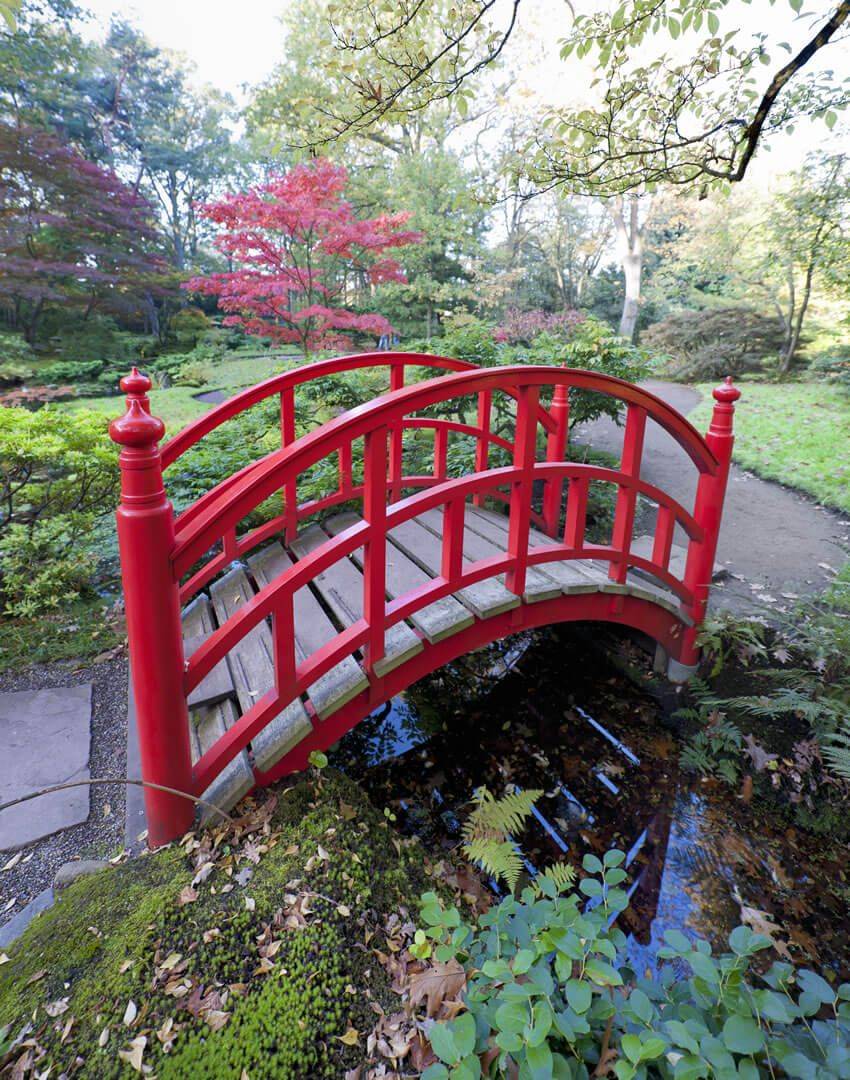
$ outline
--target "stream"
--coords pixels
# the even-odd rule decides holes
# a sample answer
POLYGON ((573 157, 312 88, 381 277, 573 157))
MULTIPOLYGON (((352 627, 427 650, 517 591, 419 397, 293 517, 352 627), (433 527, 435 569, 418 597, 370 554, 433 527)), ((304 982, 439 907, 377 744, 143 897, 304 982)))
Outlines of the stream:
POLYGON ((596 626, 576 625, 521 634, 469 655, 426 678, 348 733, 330 755, 331 763, 358 779, 378 808, 386 808, 404 833, 417 835, 434 858, 457 848, 472 792, 483 783, 498 797, 511 787, 543 789, 529 828, 516 839, 529 874, 564 857, 578 866, 584 854, 617 847, 626 852, 632 902, 619 923, 629 937, 627 961, 639 972, 654 969, 665 930, 675 928, 709 941, 715 951, 724 951, 729 932, 743 920, 776 943, 764 956, 850 971, 847 907, 850 894, 846 862, 831 845, 763 812, 757 798, 748 804, 727 784, 686 774, 678 766, 677 719, 613 662, 613 653, 631 655, 632 667, 649 674, 648 656, 596 626))

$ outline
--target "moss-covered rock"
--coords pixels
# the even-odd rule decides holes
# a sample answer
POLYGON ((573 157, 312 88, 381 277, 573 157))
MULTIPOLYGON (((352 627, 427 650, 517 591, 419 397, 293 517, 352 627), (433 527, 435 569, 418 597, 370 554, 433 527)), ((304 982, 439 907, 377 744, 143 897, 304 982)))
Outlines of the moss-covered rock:
POLYGON ((8 1025, 14 1037, 30 1022, 32 1046, 18 1045, 6 1060, 31 1052, 40 1071, 52 1065, 52 1073, 96 1077, 132 1075, 140 1059, 161 1077, 277 1077, 336 1077, 361 1056, 348 1031, 368 1031, 374 1018, 368 997, 391 1004, 385 975, 365 946, 385 913, 417 896, 424 884, 420 849, 395 835, 353 782, 338 775, 278 790, 275 810, 264 827, 203 837, 95 874, 65 889, 55 907, 39 917, 9 952, 10 961, 0 966, 0 1026, 8 1025))

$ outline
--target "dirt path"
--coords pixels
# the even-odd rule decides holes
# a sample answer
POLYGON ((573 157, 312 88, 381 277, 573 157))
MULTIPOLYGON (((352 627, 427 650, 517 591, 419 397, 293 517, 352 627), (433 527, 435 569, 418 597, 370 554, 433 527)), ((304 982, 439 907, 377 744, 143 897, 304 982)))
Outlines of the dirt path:
MULTIPOLYGON (((846 559, 850 543, 850 519, 820 506, 808 497, 733 466, 731 473, 717 558, 732 574, 714 587, 714 604, 738 612, 757 611, 766 615, 788 607, 795 597, 822 591, 846 559)), ((697 474, 683 450, 653 422, 647 427, 642 478, 662 488, 686 506, 692 506, 697 474)), ((600 420, 577 429, 575 441, 618 455, 622 446, 622 430, 608 420, 600 420)), ((700 393, 689 387, 650 379, 642 385, 686 415, 701 401, 700 393)), ((745 392, 738 407, 741 412, 747 407, 745 392)))

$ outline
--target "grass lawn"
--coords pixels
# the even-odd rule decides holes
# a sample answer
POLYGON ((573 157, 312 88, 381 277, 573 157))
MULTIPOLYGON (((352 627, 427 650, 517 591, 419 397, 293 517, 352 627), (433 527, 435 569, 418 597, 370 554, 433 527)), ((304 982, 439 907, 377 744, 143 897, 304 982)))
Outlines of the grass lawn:
MULTIPOLYGON (((773 479, 806 492, 825 505, 850 513, 850 395, 836 387, 817 382, 782 383, 740 383, 742 394, 736 411, 734 459, 742 466, 767 479, 773 479)), ((712 384, 701 384, 696 387, 705 397, 688 418, 701 431, 706 430, 710 417, 712 384)))
MULTIPOLYGON (((214 390, 222 390, 229 396, 238 390, 262 381, 283 368, 287 358, 279 353, 272 355, 241 357, 237 356, 214 366, 209 383, 201 387, 173 386, 167 389, 152 389, 149 394, 152 412, 164 421, 167 435, 171 436, 211 408, 213 404, 197 401, 195 395, 214 390)), ((61 406, 74 411, 85 409, 108 415, 110 419, 123 413, 123 396, 76 398, 61 406)))

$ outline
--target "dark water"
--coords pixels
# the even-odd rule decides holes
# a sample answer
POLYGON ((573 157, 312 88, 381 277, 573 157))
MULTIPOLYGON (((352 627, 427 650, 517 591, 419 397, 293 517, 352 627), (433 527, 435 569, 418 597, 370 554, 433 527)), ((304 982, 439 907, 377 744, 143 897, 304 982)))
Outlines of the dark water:
MULTIPOLYGON (((775 819, 761 816, 757 801, 746 805, 735 790, 717 781, 703 782, 679 770, 675 722, 656 700, 618 672, 610 658, 611 638, 597 641, 597 625, 522 634, 466 657, 416 685, 347 735, 331 756, 332 763, 356 776, 378 806, 388 808, 403 831, 416 834, 435 855, 457 848, 471 793, 482 783, 499 796, 512 787, 543 789, 532 824, 518 840, 529 874, 563 857, 578 866, 584 854, 617 847, 626 852, 632 883, 631 905, 620 923, 628 933, 630 958, 639 971, 652 967, 665 930, 676 927, 723 950, 729 931, 742 920, 776 940, 777 955, 847 970, 850 966, 847 914, 850 891, 845 855, 775 819)), ((649 675, 649 657, 620 640, 614 646, 649 675)))

